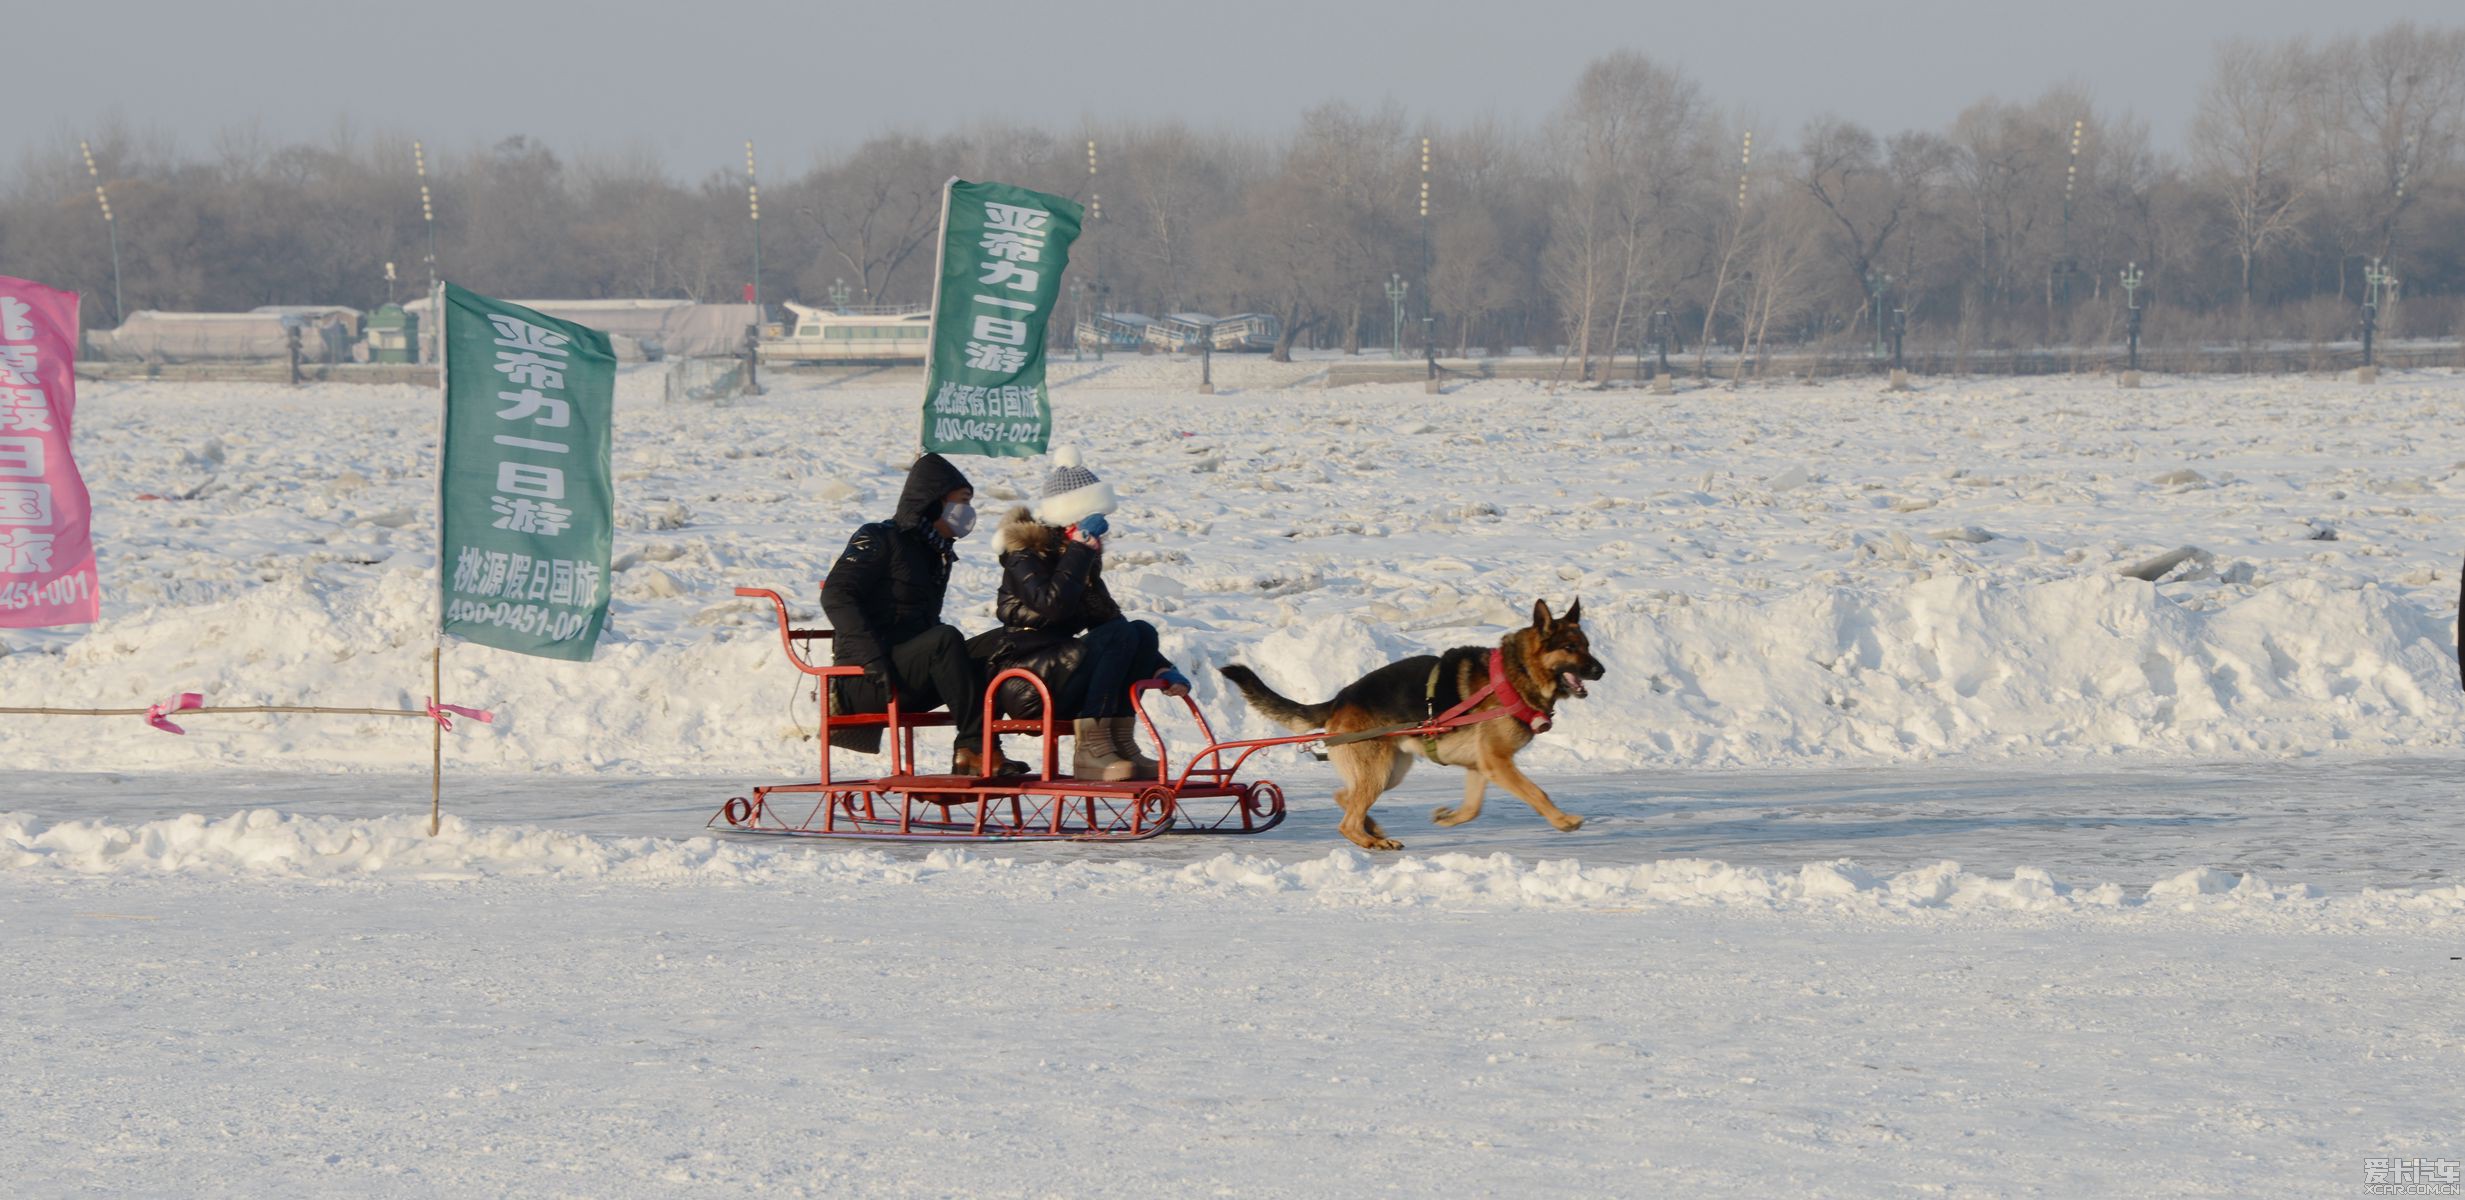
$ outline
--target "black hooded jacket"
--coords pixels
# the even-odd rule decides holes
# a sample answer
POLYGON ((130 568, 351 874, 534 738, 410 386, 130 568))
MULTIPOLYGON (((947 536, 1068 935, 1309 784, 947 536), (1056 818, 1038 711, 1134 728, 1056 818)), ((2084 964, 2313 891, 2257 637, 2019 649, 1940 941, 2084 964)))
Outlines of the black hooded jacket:
POLYGON ((833 630, 834 663, 841 665, 885 665, 890 649, 939 625, 954 553, 932 525, 941 515, 943 498, 951 491, 972 486, 963 474, 942 456, 927 453, 914 462, 904 484, 893 520, 860 526, 825 579, 820 602, 833 630))

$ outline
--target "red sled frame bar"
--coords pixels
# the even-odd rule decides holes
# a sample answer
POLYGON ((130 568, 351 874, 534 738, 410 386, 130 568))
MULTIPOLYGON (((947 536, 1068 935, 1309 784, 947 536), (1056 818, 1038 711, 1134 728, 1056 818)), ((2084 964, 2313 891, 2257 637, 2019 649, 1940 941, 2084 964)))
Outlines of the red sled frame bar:
POLYGON ((981 777, 919 772, 916 730, 954 724, 950 713, 905 713, 894 693, 881 713, 833 715, 826 695, 832 679, 862 676, 862 668, 816 665, 801 646, 832 638, 831 630, 793 628, 784 598, 771 589, 739 587, 736 595, 770 602, 788 661, 824 691, 818 733, 818 782, 762 786, 725 803, 707 826, 750 834, 898 841, 1137 841, 1165 834, 1250 834, 1274 828, 1287 815, 1282 789, 1270 781, 1239 782, 1235 772, 1260 747, 1315 741, 1314 735, 1220 744, 1195 700, 1181 697, 1206 743, 1176 780, 1172 774, 1168 747, 1146 708, 1146 695, 1161 688, 1154 680, 1133 684, 1130 698, 1141 726, 1158 747, 1159 779, 1114 782, 1073 778, 1059 771, 1059 738, 1050 691, 1040 678, 1022 669, 1005 670, 987 682, 982 762, 995 763, 994 740, 1002 734, 1035 734, 1041 770, 1027 776, 981 777), (829 737, 836 728, 883 727, 891 762, 888 776, 852 780, 834 778, 829 737), (994 700, 1000 686, 1011 679, 1024 680, 1042 700, 1039 719, 1000 718, 994 700), (1228 766, 1224 753, 1241 750, 1228 766))

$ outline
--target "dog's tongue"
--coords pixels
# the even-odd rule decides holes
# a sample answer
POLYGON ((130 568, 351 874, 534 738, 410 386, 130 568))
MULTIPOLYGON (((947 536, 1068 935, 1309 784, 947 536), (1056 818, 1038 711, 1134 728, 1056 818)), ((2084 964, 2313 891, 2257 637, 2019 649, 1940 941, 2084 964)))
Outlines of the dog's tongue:
POLYGON ((1562 672, 1562 681, 1570 694, 1579 698, 1588 696, 1588 692, 1579 678, 1571 672, 1562 672))

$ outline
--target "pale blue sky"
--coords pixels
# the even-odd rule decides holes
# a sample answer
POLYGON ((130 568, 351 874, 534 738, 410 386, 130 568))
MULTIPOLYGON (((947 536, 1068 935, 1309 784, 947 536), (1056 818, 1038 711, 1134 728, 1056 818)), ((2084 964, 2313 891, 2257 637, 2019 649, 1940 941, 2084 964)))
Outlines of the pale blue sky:
POLYGON ((1684 66, 1721 102, 1785 137, 1810 116, 1831 110, 1886 130, 1938 126, 1987 94, 2020 99, 2067 80, 2149 120, 2162 147, 2184 129, 2213 43, 2222 36, 2364 33, 2401 18, 2465 23, 2458 0, 1734 0, 1679 4, 1610 0, 1526 0, 1488 4, 1153 0, 867 3, 424 0, 385 6, 288 0, 21 5, 9 18, 11 119, 0 123, 0 164, 108 113, 202 149, 217 129, 252 123, 273 140, 321 139, 344 117, 357 129, 399 132, 457 149, 524 132, 560 148, 647 149, 682 178, 740 164, 743 138, 761 142, 766 172, 800 170, 814 154, 889 127, 931 132, 994 116, 1070 129, 1088 114, 1144 114, 1280 135, 1303 108, 1330 98, 1397 103, 1450 122, 1487 114, 1530 121, 1556 104, 1590 53, 1624 45, 1684 66))

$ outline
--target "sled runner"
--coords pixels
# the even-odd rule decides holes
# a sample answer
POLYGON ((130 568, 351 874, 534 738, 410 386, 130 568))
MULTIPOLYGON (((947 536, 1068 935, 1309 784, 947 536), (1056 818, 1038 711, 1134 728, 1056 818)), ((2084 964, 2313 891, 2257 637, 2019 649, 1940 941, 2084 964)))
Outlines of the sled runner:
MULTIPOLYGON (((1145 702, 1161 685, 1151 680, 1133 683, 1130 697, 1140 726, 1155 744, 1160 778, 1114 782, 1078 779, 1060 772, 1059 736, 1068 732, 1068 721, 1055 722, 1051 692, 1034 673, 1012 669, 998 674, 986 684, 986 732, 981 763, 998 764, 994 738, 1004 734, 1035 734, 1037 753, 1028 774, 982 777, 919 772, 916 731, 954 723, 949 712, 903 712, 894 694, 883 713, 832 714, 828 702, 820 704, 818 781, 758 787, 725 803, 707 826, 748 834, 902 841, 1135 841, 1167 834, 1251 834, 1275 828, 1287 814, 1282 790, 1270 780, 1239 781, 1239 769, 1258 748, 1316 740, 1319 735, 1219 743, 1195 699, 1181 697, 1205 744, 1178 771, 1145 702), (842 779, 833 774, 832 731, 868 726, 881 728, 890 771, 879 777, 842 779), (1041 698, 1041 718, 1003 719, 993 701, 1002 683, 1023 679, 1041 698)), ((790 664, 826 692, 832 678, 860 676, 861 668, 819 665, 806 649, 833 636, 829 629, 793 628, 784 599, 770 589, 739 587, 737 596, 769 601, 776 617, 783 650, 790 664)))

